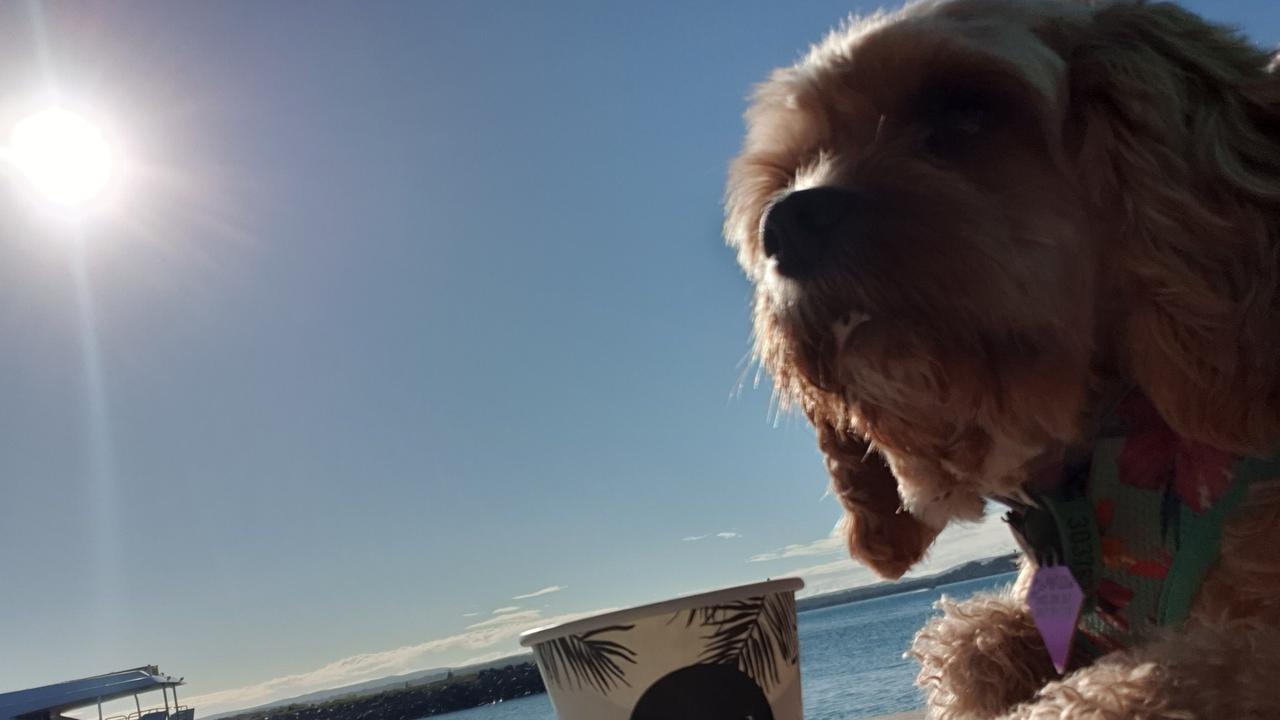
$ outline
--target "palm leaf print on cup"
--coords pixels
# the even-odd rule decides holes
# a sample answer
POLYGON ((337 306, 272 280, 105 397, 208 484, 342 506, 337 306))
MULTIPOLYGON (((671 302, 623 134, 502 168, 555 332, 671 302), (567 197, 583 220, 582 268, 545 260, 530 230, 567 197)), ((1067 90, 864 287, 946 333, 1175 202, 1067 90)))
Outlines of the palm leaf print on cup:
POLYGON ((533 649, 558 719, 566 720, 803 720, 799 655, 794 596, 804 585, 800 578, 785 578, 712 590, 588 616, 528 630, 521 635, 520 644, 533 649))
POLYGON ((620 643, 599 637, 610 632, 629 632, 635 625, 614 625, 575 635, 564 636, 539 645, 535 649, 540 663, 555 684, 565 688, 571 682, 578 688, 589 686, 606 695, 617 683, 628 685, 621 662, 635 664, 636 653, 620 643))
POLYGON ((790 666, 798 662, 799 645, 793 593, 780 593, 745 599, 691 611, 687 622, 692 623, 696 619, 710 632, 703 637, 709 642, 700 659, 702 663, 734 666, 749 676, 766 691, 781 681, 778 657, 790 666))

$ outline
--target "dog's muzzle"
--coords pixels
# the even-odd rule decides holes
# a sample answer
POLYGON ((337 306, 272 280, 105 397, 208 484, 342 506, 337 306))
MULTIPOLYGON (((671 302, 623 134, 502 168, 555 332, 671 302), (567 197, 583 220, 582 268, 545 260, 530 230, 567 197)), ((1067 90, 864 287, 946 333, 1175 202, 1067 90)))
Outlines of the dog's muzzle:
POLYGON ((779 274, 794 279, 803 279, 812 275, 821 266, 829 251, 846 230, 858 200, 858 195, 852 191, 832 186, 823 186, 790 193, 772 206, 766 213, 763 224, 763 245, 766 256, 774 260, 779 274))

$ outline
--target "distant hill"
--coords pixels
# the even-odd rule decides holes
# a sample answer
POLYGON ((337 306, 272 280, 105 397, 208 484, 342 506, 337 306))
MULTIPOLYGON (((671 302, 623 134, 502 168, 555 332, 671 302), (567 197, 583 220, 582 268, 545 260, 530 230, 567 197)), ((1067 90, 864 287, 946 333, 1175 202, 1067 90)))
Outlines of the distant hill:
POLYGON ((445 679, 451 670, 447 668, 435 668, 401 675, 384 677, 350 685, 318 691, 275 701, 254 707, 235 710, 207 717, 203 720, 212 720, 252 712, 261 712, 275 708, 298 704, 310 704, 343 698, 350 698, 379 693, 392 688, 402 688, 435 682, 445 679))
MULTIPOLYGON (((474 665, 455 668, 436 668, 395 676, 391 676, 293 697, 250 708, 231 711, 212 716, 206 720, 214 720, 252 713, 263 714, 269 710, 296 705, 311 705, 338 700, 351 700, 382 693, 428 685, 445 680, 451 672, 455 677, 467 676, 513 664, 518 665, 533 662, 532 653, 525 652, 474 665)), ((934 575, 852 588, 799 599, 796 604, 799 611, 811 610, 924 589, 931 589, 942 585, 1017 571, 1017 553, 965 563, 934 575)))
POLYGON ((490 668, 470 673, 457 672, 432 682, 391 684, 373 692, 359 692, 316 702, 293 703, 237 712, 226 720, 414 720, 519 698, 545 692, 545 686, 538 670, 531 661, 517 665, 509 664, 499 669, 490 668))
POLYGON ((968 562, 933 575, 858 587, 797 599, 798 611, 812 610, 924 589, 931 589, 948 584, 1018 571, 1017 552, 1005 555, 968 562))
POLYGON ((206 717, 201 715, 201 720, 218 720, 248 713, 261 713, 268 710, 295 705, 315 704, 333 700, 358 698, 391 690, 403 689, 432 684, 446 679, 451 673, 455 676, 473 675, 485 670, 500 668, 512 664, 533 663, 533 656, 530 651, 479 663, 457 667, 434 668, 395 676, 389 676, 336 688, 323 690, 279 700, 253 707, 234 710, 206 717))

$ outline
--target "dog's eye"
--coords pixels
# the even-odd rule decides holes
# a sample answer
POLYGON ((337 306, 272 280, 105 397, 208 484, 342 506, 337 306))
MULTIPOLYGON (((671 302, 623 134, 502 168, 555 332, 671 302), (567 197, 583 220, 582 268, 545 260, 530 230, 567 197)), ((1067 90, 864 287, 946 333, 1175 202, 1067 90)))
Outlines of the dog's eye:
POLYGON ((981 133, 984 128, 987 119, 985 110, 975 106, 957 108, 949 111, 943 120, 948 130, 956 135, 974 137, 981 133))
POLYGON ((992 120, 991 110, 986 104, 971 98, 952 100, 929 113, 927 144, 928 149, 932 154, 943 157, 953 157, 972 147, 977 140, 988 130, 992 120))

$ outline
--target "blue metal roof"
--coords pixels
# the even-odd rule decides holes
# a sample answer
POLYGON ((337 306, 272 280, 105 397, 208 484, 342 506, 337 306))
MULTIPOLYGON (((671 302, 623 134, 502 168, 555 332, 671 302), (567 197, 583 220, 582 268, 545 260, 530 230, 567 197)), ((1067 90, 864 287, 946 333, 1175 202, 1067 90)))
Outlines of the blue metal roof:
POLYGON ((145 666, 137 668, 30 689, 0 694, 0 720, 9 720, 33 713, 55 712, 59 713, 141 693, 182 684, 182 679, 161 674, 156 666, 145 666))

